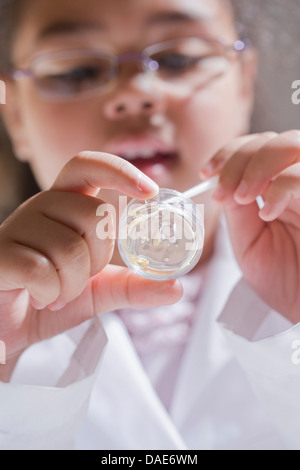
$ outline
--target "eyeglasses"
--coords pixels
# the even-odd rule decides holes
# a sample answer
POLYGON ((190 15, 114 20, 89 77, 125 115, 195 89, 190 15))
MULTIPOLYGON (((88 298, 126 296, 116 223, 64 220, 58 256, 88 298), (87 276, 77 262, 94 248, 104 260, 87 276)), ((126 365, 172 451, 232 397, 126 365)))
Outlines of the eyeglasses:
POLYGON ((117 77, 122 64, 130 62, 139 62, 144 72, 151 73, 159 79, 170 84, 179 85, 188 85, 192 87, 204 86, 213 79, 226 73, 230 63, 235 57, 247 48, 247 42, 239 40, 229 46, 218 40, 201 37, 187 37, 166 41, 145 48, 142 52, 132 53, 125 53, 118 56, 104 53, 95 49, 83 49, 54 52, 37 56, 33 59, 27 69, 14 69, 10 76, 16 81, 27 78, 33 80, 39 94, 43 99, 51 101, 72 101, 82 99, 105 91, 106 87, 117 77))

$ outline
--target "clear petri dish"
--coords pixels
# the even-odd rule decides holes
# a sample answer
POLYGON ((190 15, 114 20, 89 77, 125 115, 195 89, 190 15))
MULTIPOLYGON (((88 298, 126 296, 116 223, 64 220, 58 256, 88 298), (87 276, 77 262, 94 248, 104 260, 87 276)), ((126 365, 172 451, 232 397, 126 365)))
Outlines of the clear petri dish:
POLYGON ((132 200, 123 213, 120 220, 118 245, 120 254, 124 262, 132 271, 145 278, 159 281, 175 279, 191 271, 199 261, 203 250, 204 240, 204 229, 203 206, 195 204, 192 200, 173 190, 161 189, 158 195, 153 199, 146 201, 132 200))

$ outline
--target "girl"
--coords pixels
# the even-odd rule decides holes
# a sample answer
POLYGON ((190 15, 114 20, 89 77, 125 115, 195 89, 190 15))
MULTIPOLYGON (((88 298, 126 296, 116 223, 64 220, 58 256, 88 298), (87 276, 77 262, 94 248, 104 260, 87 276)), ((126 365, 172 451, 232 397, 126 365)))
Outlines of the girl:
POLYGON ((6 448, 69 448, 72 444, 78 449, 252 449, 298 447, 298 394, 300 386, 299 368, 292 361, 299 320, 300 195, 299 184, 300 131, 247 136, 252 109, 256 56, 251 47, 237 37, 231 4, 224 0, 189 0, 183 4, 174 0, 112 0, 78 0, 74 3, 68 0, 13 0, 0 3, 14 24, 3 70, 7 88, 7 103, 3 108, 3 118, 18 159, 28 162, 42 191, 19 207, 0 227, 0 331, 7 350, 7 364, 1 368, 1 447, 6 448), (198 182, 200 169, 202 179, 220 173, 220 184, 214 195, 208 194, 198 200, 206 205, 206 247, 198 267, 180 282, 157 283, 143 280, 123 268, 111 234, 104 241, 96 237, 98 198, 117 207, 120 193, 143 199, 155 194, 161 186, 183 191, 198 182), (255 202, 258 195, 264 196, 265 207, 259 211, 255 202), (227 343, 216 320, 218 316, 231 345, 227 343), (226 215, 226 229, 219 217, 223 207, 226 215), (174 307, 152 308, 174 303, 174 307), (132 308, 151 308, 142 312, 132 308))

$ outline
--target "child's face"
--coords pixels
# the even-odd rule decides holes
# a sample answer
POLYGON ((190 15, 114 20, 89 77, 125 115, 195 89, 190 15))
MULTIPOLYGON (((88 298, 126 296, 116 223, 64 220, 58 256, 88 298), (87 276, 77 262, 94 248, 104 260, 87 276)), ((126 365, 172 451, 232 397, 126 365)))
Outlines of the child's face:
MULTIPOLYGON (((10 130, 18 157, 29 161, 40 185, 44 189, 49 188, 59 172, 69 159, 84 150, 102 151, 117 154, 130 159, 162 187, 184 190, 199 182, 198 172, 219 148, 236 136, 247 131, 251 102, 250 76, 238 60, 233 60, 225 74, 211 80, 202 87, 188 82, 175 85, 154 77, 143 71, 138 63, 133 61, 122 64, 117 79, 101 93, 81 101, 49 102, 40 97, 32 80, 22 80, 13 85, 13 92, 6 110, 10 130), (146 148, 151 150, 153 158, 147 159, 138 158, 146 148)), ((201 35, 213 38, 221 38, 230 46, 236 39, 233 22, 223 0, 109 0, 27 0, 18 31, 14 49, 14 59, 18 67, 26 68, 33 55, 57 51, 91 47, 107 53, 121 54, 140 51, 148 46, 172 39, 201 35)), ((108 192, 106 199, 112 198, 108 192)))

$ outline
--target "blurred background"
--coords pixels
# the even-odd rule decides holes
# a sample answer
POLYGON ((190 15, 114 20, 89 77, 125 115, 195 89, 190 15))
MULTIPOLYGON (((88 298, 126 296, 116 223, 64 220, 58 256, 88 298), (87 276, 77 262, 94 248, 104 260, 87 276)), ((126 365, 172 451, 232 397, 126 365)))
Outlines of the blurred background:
POLYGON ((300 80, 300 0, 233 0, 234 5, 237 12, 238 29, 241 36, 249 38, 259 51, 259 75, 257 83, 256 103, 253 118, 253 131, 261 131, 270 130, 278 132, 293 129, 300 129, 300 105, 292 104, 292 83, 296 80, 300 80))
MULTIPOLYGON (((260 52, 259 57, 259 75, 257 83, 255 110, 253 115, 252 132, 258 132, 269 130, 280 132, 291 129, 300 129, 300 105, 292 104, 292 83, 296 80, 300 80, 300 0, 233 0, 237 15, 237 25, 241 38, 247 37, 260 52)), ((0 222, 19 205, 21 201, 29 197, 37 191, 28 167, 17 162, 13 157, 11 149, 0 124, 0 222)))

